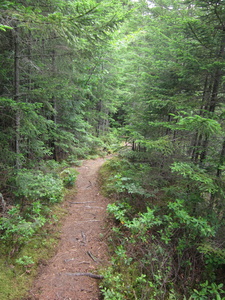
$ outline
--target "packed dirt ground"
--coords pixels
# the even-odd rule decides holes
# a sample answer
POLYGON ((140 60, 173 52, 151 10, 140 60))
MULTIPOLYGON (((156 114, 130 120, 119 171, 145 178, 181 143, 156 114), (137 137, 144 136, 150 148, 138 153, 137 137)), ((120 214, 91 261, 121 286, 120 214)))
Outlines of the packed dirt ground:
POLYGON ((84 161, 83 165, 77 168, 79 174, 76 182, 77 192, 67 198, 64 204, 68 210, 68 214, 61 229, 61 237, 56 254, 48 263, 44 263, 40 270, 40 273, 33 286, 30 292, 29 300, 97 300, 101 299, 98 283, 101 278, 100 270, 101 266, 107 263, 107 258, 108 254, 106 242, 104 240, 104 233, 106 229, 106 212, 107 200, 100 193, 97 180, 99 169, 106 159, 98 158, 98 159, 84 161))

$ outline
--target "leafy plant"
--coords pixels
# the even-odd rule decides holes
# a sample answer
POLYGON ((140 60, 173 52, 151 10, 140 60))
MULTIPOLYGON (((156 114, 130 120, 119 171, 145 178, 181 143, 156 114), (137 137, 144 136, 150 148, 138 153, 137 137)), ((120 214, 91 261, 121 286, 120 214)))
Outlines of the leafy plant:
POLYGON ((107 211, 114 216, 115 219, 119 221, 123 224, 127 221, 127 216, 128 209, 131 207, 126 203, 117 203, 119 204, 112 203, 107 206, 107 211))
MULTIPOLYGON (((145 167, 134 168, 137 163, 132 165, 119 163, 118 161, 112 161, 112 173, 108 172, 108 176, 107 183, 114 192, 116 202, 108 205, 108 211, 117 221, 113 230, 114 236, 111 241, 111 244, 114 248, 114 255, 112 259, 112 266, 114 266, 115 277, 122 272, 126 278, 131 278, 126 274, 127 269, 131 270, 135 270, 137 278, 140 271, 145 274, 146 282, 141 286, 134 284, 135 280, 134 278, 130 284, 130 279, 126 280, 124 289, 129 290, 128 286, 135 286, 133 292, 127 296, 130 299, 146 299, 152 298, 157 299, 177 299, 181 297, 177 287, 179 284, 179 290, 182 290, 186 296, 190 296, 187 291, 187 285, 190 287, 196 285, 195 280, 203 281, 210 274, 212 281, 215 276, 216 270, 223 261, 223 254, 219 255, 218 249, 204 249, 198 245, 210 244, 210 240, 215 238, 217 227, 216 223, 212 223, 212 218, 205 214, 200 216, 193 212, 190 208, 188 189, 181 191, 182 182, 171 187, 176 191, 176 195, 180 194, 182 197, 175 200, 167 197, 167 201, 158 203, 154 200, 154 207, 148 202, 148 198, 142 198, 145 202, 145 208, 140 211, 140 206, 136 205, 138 194, 136 190, 130 190, 131 183, 137 185, 140 183, 136 179, 144 178, 150 169, 145 167), (130 201, 129 191, 133 197, 134 201, 130 201), (215 261, 210 263, 214 255, 215 261), (135 175, 130 176, 135 169, 135 175), (178 278, 183 277, 183 282, 178 278)), ((192 198, 195 192, 196 201, 203 201, 199 198, 198 189, 208 192, 214 190, 215 183, 210 176, 206 176, 204 171, 194 166, 174 164, 174 172, 184 171, 184 178, 188 183, 192 182, 195 187, 192 198)), ((113 283, 107 290, 109 296, 113 297, 113 283)), ((111 163, 107 163, 107 168, 111 168, 111 163)), ((163 186, 161 192, 161 197, 164 196, 162 192, 164 188, 163 186)), ((119 287, 114 293, 119 292, 119 287)))
POLYGON ((77 178, 78 173, 75 168, 66 168, 68 169, 64 169, 60 174, 60 177, 63 181, 64 186, 68 188, 74 186, 76 178, 77 178))
POLYGON ((47 201, 51 203, 55 203, 62 200, 63 192, 63 183, 61 179, 56 175, 55 176, 49 173, 45 174, 39 170, 33 171, 24 169, 19 171, 16 177, 17 190, 15 193, 17 197, 24 198, 30 202, 34 201, 41 200, 47 201))
POLYGON ((36 227, 34 223, 23 218, 20 213, 20 209, 18 205, 9 210, 8 212, 8 216, 6 217, 2 217, 0 220, 0 229, 2 232, 0 239, 9 246, 13 247, 12 251, 14 252, 20 248, 24 243, 29 241, 29 239, 34 233, 36 229, 36 227))
POLYGON ((34 264, 34 262, 32 258, 32 257, 24 255, 24 256, 21 257, 15 260, 15 262, 19 265, 24 266, 25 268, 29 266, 30 265, 34 264))
POLYGON ((223 289, 223 284, 210 283, 207 281, 201 284, 200 285, 201 289, 200 290, 194 289, 194 290, 190 298, 191 299, 202 300, 213 299, 220 300, 224 300, 225 298, 225 292, 223 289))
POLYGON ((208 174, 207 174, 205 170, 200 168, 192 163, 177 162, 171 165, 172 172, 176 172, 180 174, 185 178, 187 178, 194 183, 198 185, 200 191, 202 192, 215 193, 218 189, 218 188, 215 182, 212 177, 208 174))

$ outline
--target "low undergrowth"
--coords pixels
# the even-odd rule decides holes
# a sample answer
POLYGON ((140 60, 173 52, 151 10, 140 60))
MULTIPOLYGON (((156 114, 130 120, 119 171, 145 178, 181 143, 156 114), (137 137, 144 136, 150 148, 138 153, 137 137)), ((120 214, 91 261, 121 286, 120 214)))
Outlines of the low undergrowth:
POLYGON ((98 139, 93 140, 92 146, 88 145, 74 149, 73 154, 65 158, 67 159, 60 162, 53 160, 43 160, 27 164, 27 168, 17 170, 14 168, 5 169, 4 173, 1 177, 0 188, 0 251, 1 255, 0 260, 0 300, 7 300, 24 299, 41 265, 46 264, 49 258, 54 255, 60 232, 61 221, 66 213, 61 204, 65 195, 76 192, 74 186, 78 173, 74 167, 82 164, 82 159, 94 159, 100 156, 104 156, 113 151, 110 145, 111 137, 108 137, 109 140, 102 141, 98 139))
POLYGON ((225 262, 225 251, 221 234, 224 228, 224 223, 222 213, 217 206, 209 207, 209 193, 217 189, 216 182, 201 170, 187 163, 183 164, 174 164, 163 170, 147 161, 145 163, 131 160, 124 156, 114 158, 106 163, 101 170, 102 191, 113 200, 108 206, 109 217, 114 224, 109 242, 112 256, 110 265, 105 271, 105 278, 101 285, 101 290, 105 300, 115 300, 184 299, 225 299, 224 285, 225 281, 223 273, 225 262))
POLYGON ((19 248, 15 248, 15 245, 10 247, 10 243, 2 241, 0 248, 1 255, 0 262, 0 294, 1 300, 8 300, 23 299, 25 296, 38 272, 39 268, 47 263, 48 259, 54 255, 58 241, 60 232, 61 222, 66 213, 66 210, 62 208, 60 204, 55 204, 51 209, 51 214, 48 215, 48 219, 45 224, 38 229, 33 235, 29 235, 23 236, 24 242, 19 248))
POLYGON ((6 205, 0 218, 0 250, 1 254, 0 263, 0 296, 1 300, 8 300, 23 299, 30 287, 41 265, 46 264, 47 260, 54 254, 60 233, 61 221, 67 212, 61 205, 64 195, 75 191, 74 184, 78 173, 75 169, 70 167, 66 163, 60 164, 54 162, 50 162, 45 164, 40 164, 36 170, 30 170, 24 169, 19 171, 9 179, 14 191, 11 197, 11 204, 5 201, 6 205))

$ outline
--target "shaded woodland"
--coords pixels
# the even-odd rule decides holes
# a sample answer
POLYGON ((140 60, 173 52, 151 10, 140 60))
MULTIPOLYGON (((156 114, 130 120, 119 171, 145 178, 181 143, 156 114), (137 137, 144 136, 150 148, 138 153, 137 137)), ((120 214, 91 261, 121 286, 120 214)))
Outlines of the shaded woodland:
MULTIPOLYGON (((73 185, 77 174, 70 166, 78 164, 81 159, 116 151, 119 155, 107 163, 101 171, 104 192, 114 201, 107 207, 114 226, 110 242, 112 247, 112 265, 105 272, 101 288, 104 298, 110 300, 131 299, 225 299, 225 273, 224 222, 225 204, 224 200, 225 140, 224 122, 225 116, 224 92, 225 42, 225 3, 221 0, 204 1, 200 0, 100 1, 31 0, 9 1, 2 0, 0 4, 0 190, 1 211, 0 230, 3 252, 10 264, 19 259, 20 251, 30 238, 47 223, 50 213, 50 207, 62 200, 64 189, 73 185)), ((29 264, 28 257, 23 258, 21 264, 29 264)))

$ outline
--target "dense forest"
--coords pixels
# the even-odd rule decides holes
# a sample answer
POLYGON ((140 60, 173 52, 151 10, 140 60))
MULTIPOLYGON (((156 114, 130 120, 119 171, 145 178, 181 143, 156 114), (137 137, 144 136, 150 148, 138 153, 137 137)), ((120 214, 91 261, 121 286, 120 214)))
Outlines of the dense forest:
POLYGON ((106 163, 101 172, 103 190, 113 201, 107 206, 111 221, 114 225, 110 241, 112 252, 112 264, 105 272, 101 288, 105 300, 142 299, 225 299, 225 247, 224 242, 225 220, 225 186, 224 181, 225 159, 225 94, 225 4, 223 0, 123 0, 24 0, 14 1, 2 0, 0 4, 0 131, 0 228, 1 250, 9 265, 14 261, 21 265, 29 264, 29 256, 20 256, 23 247, 32 236, 45 225, 51 213, 51 206, 61 201, 65 188, 73 185, 77 173, 70 167, 82 159, 116 151, 117 156, 106 163))

